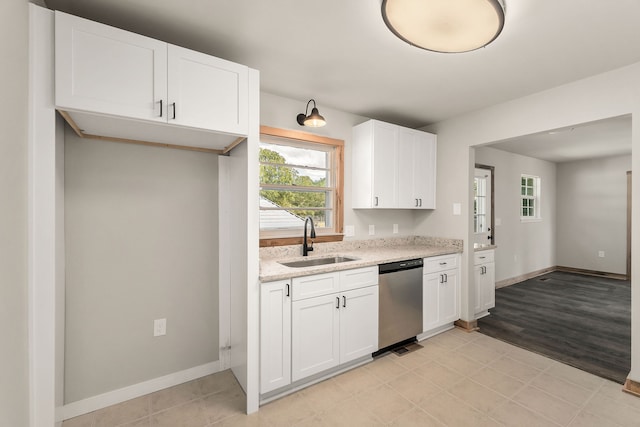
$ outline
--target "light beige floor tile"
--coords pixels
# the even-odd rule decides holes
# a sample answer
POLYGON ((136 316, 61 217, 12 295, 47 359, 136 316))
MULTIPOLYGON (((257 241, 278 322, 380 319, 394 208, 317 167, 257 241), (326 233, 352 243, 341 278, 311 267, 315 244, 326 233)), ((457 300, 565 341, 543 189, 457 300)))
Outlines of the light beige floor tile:
POLYGON ((473 341, 475 344, 487 347, 499 353, 504 354, 509 352, 513 350, 515 346, 479 333, 477 339, 473 341))
POLYGON ((375 375, 371 372, 361 367, 344 373, 334 378, 335 381, 346 391, 351 394, 356 394, 382 383, 382 381, 375 375))
POLYGON ((435 384, 419 376, 412 372, 409 372, 388 383, 388 385, 398 392, 404 397, 413 403, 419 405, 439 393, 443 393, 443 389, 435 384))
POLYGON ((517 379, 489 367, 486 367, 470 376, 471 379, 495 391, 508 398, 514 396, 518 391, 524 387, 525 383, 517 379))
POLYGON ((469 379, 465 379, 449 389, 450 393, 459 398, 467 404, 476 409, 484 413, 488 413, 506 402, 507 399, 503 396, 469 379))
POLYGON ((640 409, 640 397, 622 391, 622 385, 607 380, 603 383, 602 387, 598 390, 595 398, 599 398, 603 396, 611 399, 628 405, 637 409, 640 409))
POLYGON ((532 381, 531 385, 543 390, 548 393, 574 404, 580 406, 584 405, 594 393, 593 391, 584 388, 560 378, 545 373, 543 373, 532 381))
POLYGON ((234 394, 230 395, 226 393, 214 393, 202 398, 202 407, 208 422, 211 423, 215 423, 236 415, 243 414, 246 408, 246 399, 244 395, 240 395, 234 394))
POLYGON ((594 396, 584 409, 585 412, 599 416, 617 423, 622 426, 637 427, 640 423, 640 410, 627 405, 616 400, 601 396, 594 396))
POLYGON ((387 385, 382 385, 372 389, 361 393, 356 396, 357 403, 364 409, 374 414, 384 423, 389 423, 411 410, 414 406, 410 401, 406 399, 396 391, 387 385))
POLYGON ((122 424, 117 427, 150 427, 151 425, 151 419, 150 417, 146 417, 139 420, 129 423, 122 424))
POLYGON ((408 369, 414 369, 432 360, 433 359, 429 357, 422 351, 425 349, 420 349, 404 355, 398 356, 394 354, 389 357, 396 363, 408 369))
POLYGON ((598 389, 605 381, 604 379, 570 366, 555 361, 547 370, 546 373, 553 376, 561 378, 587 389, 594 390, 598 389))
POLYGON ((210 426, 215 427, 276 427, 263 415, 261 411, 250 415, 238 415, 231 417, 225 419, 210 426))
POLYGON ((339 403, 332 411, 325 412, 323 415, 323 420, 325 420, 327 426, 336 427, 351 427, 360 426, 375 427, 384 426, 384 423, 370 411, 366 410, 357 402, 355 397, 351 398, 339 403))
POLYGON ((528 386, 515 395, 513 400, 530 409, 561 425, 567 425, 579 411, 579 407, 547 393, 533 386, 528 386))
POLYGON ((438 421, 419 408, 414 408, 408 412, 398 418, 389 425, 395 427, 443 427, 443 425, 438 421))
POLYGON ((262 415, 270 421, 274 426, 293 426, 305 419, 314 416, 317 412, 305 398, 301 391, 272 402, 260 408, 262 415))
POLYGON ((242 392, 241 388, 230 369, 198 379, 197 384, 201 395, 205 396, 213 393, 226 392, 242 392))
POLYGON ((614 422, 607 418, 602 417, 582 411, 575 417, 569 425, 569 427, 619 427, 620 425, 614 422))
POLYGON ((94 419, 94 413, 88 414, 72 418, 64 421, 62 427, 92 427, 94 419))
POLYGON ((318 413, 333 408, 337 403, 350 397, 350 393, 343 388, 333 379, 329 379, 302 390, 301 393, 308 402, 318 413))
POLYGON ((508 402, 495 410, 489 415, 494 419, 508 427, 557 427, 557 424, 526 408, 512 401, 506 401, 508 402))
POLYGON ((201 395, 200 389, 197 379, 196 381, 192 381, 153 393, 149 395, 151 400, 151 413, 157 412, 191 401, 200 397, 201 395))
POLYGON ((478 335, 481 335, 477 332, 471 332, 464 330, 460 328, 454 327, 454 328, 444 333, 453 335, 458 338, 464 341, 469 342, 476 340, 478 335))
POLYGON ((455 334, 443 333, 430 338, 426 341, 431 341, 435 344, 445 348, 449 350, 454 350, 459 348, 466 344, 469 340, 463 339, 455 334))
POLYGON ((412 371, 417 374, 443 388, 447 389, 463 379, 463 375, 455 371, 436 362, 424 365, 412 371))
POLYGON ((437 362, 465 376, 471 375, 484 367, 484 364, 466 356, 463 352, 456 352, 436 359, 437 362))
POLYGON ((407 372, 408 368, 397 363, 392 358, 390 357, 382 357, 364 366, 364 368, 379 378, 383 382, 387 382, 392 380, 407 372))
POLYGON ((427 401, 419 407, 423 410, 447 426, 453 426, 475 427, 487 421, 482 413, 467 405, 459 399, 447 393, 442 393, 427 401))
POLYGON ((111 427, 134 421, 147 416, 150 414, 150 401, 149 394, 141 397, 133 399, 99 410, 95 412, 95 427, 111 427))
POLYGON ((475 342, 471 342, 466 344, 457 351, 459 351, 466 355, 468 355, 478 362, 486 365, 500 358, 503 353, 501 353, 487 346, 480 345, 475 342))
POLYGON ((444 355, 449 353, 451 350, 436 343, 431 341, 431 339, 427 339, 419 343, 424 347, 420 351, 422 356, 429 360, 434 360, 444 355))
POLYGON ((509 357, 527 365, 532 366, 540 370, 544 370, 550 366, 555 362, 551 359, 535 353, 526 350, 518 347, 516 347, 507 353, 509 357))
POLYGON ((541 373, 541 371, 531 366, 522 363, 506 356, 502 356, 501 358, 491 363, 489 367, 515 378, 526 383, 532 380, 541 373))
POLYGON ((150 425, 153 427, 205 427, 208 423, 200 401, 196 400, 178 406, 174 406, 171 408, 161 412, 151 415, 150 420, 150 425))

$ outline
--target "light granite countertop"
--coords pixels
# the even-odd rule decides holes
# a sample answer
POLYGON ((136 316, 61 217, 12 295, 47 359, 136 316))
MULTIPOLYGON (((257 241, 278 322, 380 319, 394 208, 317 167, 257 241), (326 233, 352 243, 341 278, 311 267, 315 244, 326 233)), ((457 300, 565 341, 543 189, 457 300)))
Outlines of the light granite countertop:
POLYGON ((331 243, 314 243, 314 251, 307 257, 301 257, 301 245, 295 245, 260 249, 260 272, 259 277, 261 282, 267 282, 297 277, 376 265, 383 263, 435 256, 462 252, 462 240, 424 237, 420 236, 363 240, 331 243), (284 266, 279 262, 289 262, 322 257, 343 256, 356 258, 356 260, 339 263, 298 268, 284 266))

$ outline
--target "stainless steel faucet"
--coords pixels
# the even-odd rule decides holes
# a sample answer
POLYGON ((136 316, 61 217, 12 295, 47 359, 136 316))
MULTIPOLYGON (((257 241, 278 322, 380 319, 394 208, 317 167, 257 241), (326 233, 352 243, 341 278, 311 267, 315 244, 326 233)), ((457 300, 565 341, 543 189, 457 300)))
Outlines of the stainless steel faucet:
POLYGON ((304 226, 303 245, 303 256, 307 256, 309 252, 313 251, 313 244, 312 240, 310 245, 308 245, 307 240, 307 224, 309 221, 311 225, 310 238, 311 239, 316 238, 316 236, 314 224, 312 219, 309 215, 305 220, 304 226))

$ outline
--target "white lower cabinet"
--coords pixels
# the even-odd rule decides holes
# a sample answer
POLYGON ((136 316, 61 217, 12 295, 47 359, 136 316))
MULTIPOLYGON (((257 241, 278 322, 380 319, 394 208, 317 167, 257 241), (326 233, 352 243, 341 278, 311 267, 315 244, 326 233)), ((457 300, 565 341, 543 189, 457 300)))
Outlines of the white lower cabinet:
POLYGON ((474 253, 474 274, 475 292, 476 296, 474 305, 476 318, 482 317, 488 315, 488 310, 495 307, 495 271, 494 250, 487 250, 474 253))
POLYGON ((290 279, 261 284, 260 341, 260 393, 265 393, 287 385, 291 383, 291 308, 292 304, 290 279))
POLYGON ((454 322, 460 318, 460 310, 459 255, 446 255, 424 259, 423 294, 423 331, 426 332, 447 324, 454 322))
POLYGON ((294 382, 368 355, 378 350, 378 270, 376 266, 308 276, 261 284, 260 393, 264 394, 288 385, 294 382))

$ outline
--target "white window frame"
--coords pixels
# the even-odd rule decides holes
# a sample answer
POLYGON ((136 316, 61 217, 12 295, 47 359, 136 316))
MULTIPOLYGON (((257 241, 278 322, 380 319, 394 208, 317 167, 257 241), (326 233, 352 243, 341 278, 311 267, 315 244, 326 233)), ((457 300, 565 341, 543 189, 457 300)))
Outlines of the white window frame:
POLYGON ((487 178, 474 177, 474 185, 475 189, 474 194, 474 233, 477 234, 484 233, 486 232, 488 217, 487 219, 486 205, 489 201, 489 197, 486 193, 487 183, 487 178), (478 190, 479 185, 481 181, 485 181, 483 185, 484 191, 482 195, 478 190), (478 224, 480 224, 479 217, 484 217, 483 225, 482 229, 478 229, 478 224), (484 199, 483 209, 480 209, 481 204, 480 203, 480 198, 484 199))
POLYGON ((526 174, 521 174, 519 185, 519 202, 520 222, 538 222, 542 220, 541 213, 541 178, 538 176, 526 174), (523 185, 522 184, 523 179, 527 180, 532 179, 533 181, 533 195, 523 195, 522 192, 523 185), (522 213, 525 200, 533 200, 533 216, 524 216, 522 213))

